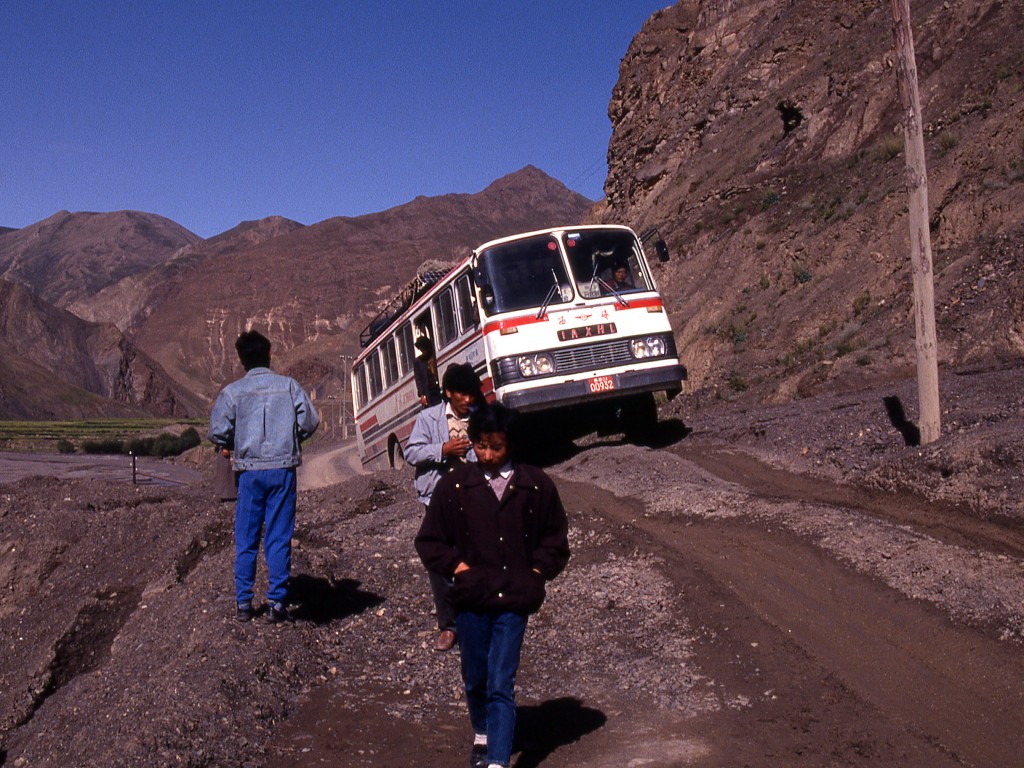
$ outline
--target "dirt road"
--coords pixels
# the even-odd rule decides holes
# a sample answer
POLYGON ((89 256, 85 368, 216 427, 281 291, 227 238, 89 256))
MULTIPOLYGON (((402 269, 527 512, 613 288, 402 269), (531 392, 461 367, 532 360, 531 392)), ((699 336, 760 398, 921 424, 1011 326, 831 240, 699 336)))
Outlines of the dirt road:
MULTIPOLYGON (((751 455, 694 440, 653 452, 618 444, 596 445, 552 468, 575 525, 576 600, 553 600, 532 643, 545 643, 551 621, 578 637, 551 639, 553 647, 527 651, 520 702, 526 722, 518 766, 709 766, 766 765, 1017 766, 1024 751, 1024 654, 1019 643, 1006 640, 1020 625, 1024 579, 1020 530, 1014 523, 983 520, 914 498, 860 490, 762 464, 751 455), (633 564, 646 575, 638 584, 660 584, 661 597, 644 607, 664 615, 623 618, 617 601, 642 600, 637 593, 609 599, 605 582, 633 564), (997 576, 957 605, 950 585, 971 583, 971 561, 994 567, 997 576), (575 665, 558 655, 588 649, 590 674, 572 675, 575 665), (680 632, 686 648, 664 648, 658 632, 680 632), (862 552, 852 557, 829 543, 836 536, 862 552), (943 569, 939 583, 930 586, 920 572, 943 569), (906 562, 928 549, 928 566, 906 562), (972 604, 1003 605, 998 616, 972 604), (547 678, 537 691, 527 682, 538 674, 547 678)), ((386 692, 364 706, 327 688, 307 702, 286 727, 287 740, 275 765, 449 765, 466 744, 464 716, 454 700, 438 720, 409 723, 388 713, 386 692)))
MULTIPOLYGON (((945 389, 944 440, 923 449, 897 443, 879 403, 888 392, 863 392, 748 411, 738 407, 699 414, 656 449, 594 438, 548 464, 570 513, 573 559, 530 624, 518 683, 520 716, 515 768, 729 766, 1019 766, 1024 740, 1024 370, 965 376, 945 389)), ((0 487, 0 714, 0 766, 333 766, 340 768, 465 765, 469 739, 456 654, 434 653, 429 588, 411 543, 422 513, 411 489, 411 470, 356 476, 343 446, 308 454, 300 492, 291 588, 298 621, 285 627, 234 622, 231 595, 231 507, 214 501, 210 484, 157 486, 32 476, 0 487)))

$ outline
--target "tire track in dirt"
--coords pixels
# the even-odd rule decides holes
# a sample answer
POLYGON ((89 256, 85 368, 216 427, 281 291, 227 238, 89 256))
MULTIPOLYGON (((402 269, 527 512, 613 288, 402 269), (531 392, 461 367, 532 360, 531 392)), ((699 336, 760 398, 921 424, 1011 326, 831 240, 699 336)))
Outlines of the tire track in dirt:
POLYGON ((893 523, 910 526, 945 543, 970 548, 978 548, 995 553, 1024 559, 1024 525, 1012 519, 996 520, 980 518, 969 511, 945 503, 928 501, 911 494, 894 494, 833 483, 819 477, 790 472, 765 464, 747 453, 723 447, 679 443, 670 452, 693 463, 724 481, 742 486, 750 492, 763 498, 808 502, 854 509, 893 523))
MULTIPOLYGON (((750 693, 752 708, 708 716, 704 735, 721 755, 760 761, 767 755, 786 756, 786 764, 821 765, 845 754, 842 764, 860 764, 855 756, 872 757, 863 764, 1017 766, 1024 751, 1024 662, 1020 649, 954 623, 932 605, 907 598, 867 575, 856 573, 795 533, 741 516, 728 519, 676 518, 636 515, 634 507, 586 484, 572 483, 572 496, 587 498, 595 511, 622 527, 623 535, 638 536, 665 558, 667 570, 679 584, 699 582, 687 591, 692 615, 710 623, 710 641, 698 655, 704 673, 750 693), (781 718, 774 714, 781 707, 751 688, 754 678, 772 690, 784 690, 781 718), (852 718, 859 722, 852 732, 842 721, 852 718)), ((885 514, 883 497, 863 498, 850 488, 829 488, 823 482, 762 467, 734 454, 708 452, 699 464, 728 482, 741 482, 770 504, 773 499, 807 499, 885 514)), ((1013 530, 1003 537, 1001 527, 980 520, 950 521, 947 511, 930 518, 900 503, 899 523, 912 519, 965 545, 966 541, 998 551, 1017 551, 1013 530)))

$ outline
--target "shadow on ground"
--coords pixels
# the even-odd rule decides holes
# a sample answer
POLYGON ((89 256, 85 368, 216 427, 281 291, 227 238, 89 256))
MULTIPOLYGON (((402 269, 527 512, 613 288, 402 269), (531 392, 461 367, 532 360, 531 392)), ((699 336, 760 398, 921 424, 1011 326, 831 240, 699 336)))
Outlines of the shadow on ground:
POLYGON ((351 579, 332 581, 325 578, 301 574, 291 578, 289 589, 289 600, 297 605, 292 614, 296 620, 312 622, 319 625, 361 613, 384 602, 384 598, 373 593, 361 591, 358 586, 362 583, 351 579))
POLYGON ((519 757, 514 764, 514 768, 537 768, 548 757, 559 748, 576 742, 584 736, 604 726, 607 721, 606 715, 601 711, 583 706, 580 699, 565 697, 544 702, 536 706, 517 707, 516 740, 515 750, 521 751, 519 757))
POLYGON ((568 433, 553 430, 526 435, 520 448, 521 459, 527 463, 544 468, 565 462, 589 448, 603 446, 633 444, 654 449, 663 449, 679 443, 691 434, 693 430, 678 419, 666 419, 659 422, 641 438, 627 439, 620 434, 610 435, 602 435, 599 431, 596 436, 586 439, 582 447, 571 439, 568 433))

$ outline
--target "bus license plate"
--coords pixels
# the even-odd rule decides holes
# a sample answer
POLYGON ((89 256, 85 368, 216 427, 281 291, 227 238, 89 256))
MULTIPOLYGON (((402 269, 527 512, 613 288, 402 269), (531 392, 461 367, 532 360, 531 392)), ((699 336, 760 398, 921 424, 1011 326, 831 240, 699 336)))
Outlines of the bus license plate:
POLYGON ((598 376, 588 380, 588 385, 590 393, 601 393, 614 390, 615 388, 615 381, 613 377, 609 376, 598 376))

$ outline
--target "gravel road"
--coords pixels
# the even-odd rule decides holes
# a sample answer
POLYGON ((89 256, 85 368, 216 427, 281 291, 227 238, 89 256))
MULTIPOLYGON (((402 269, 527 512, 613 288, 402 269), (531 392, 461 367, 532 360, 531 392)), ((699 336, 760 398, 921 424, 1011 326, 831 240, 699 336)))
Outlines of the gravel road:
MULTIPOLYGON (((880 398, 893 394, 912 402, 906 386, 808 399, 770 408, 723 404, 686 414, 683 403, 666 406, 664 439, 643 448, 612 439, 582 441, 548 463, 571 517, 573 559, 529 629, 519 681, 520 726, 514 766, 535 766, 1017 766, 1024 749, 1024 430, 1020 416, 1024 370, 964 372, 944 378, 944 439, 924 449, 905 445, 886 417, 880 398)), ((3 651, 0 765, 447 766, 465 763, 469 732, 460 690, 457 655, 433 652, 429 590, 410 543, 421 514, 404 471, 355 476, 339 484, 310 483, 300 497, 294 584, 299 621, 289 626, 237 625, 230 616, 230 508, 209 501, 209 486, 137 488, 122 483, 26 479, 0 487, 0 647, 3 651)))

